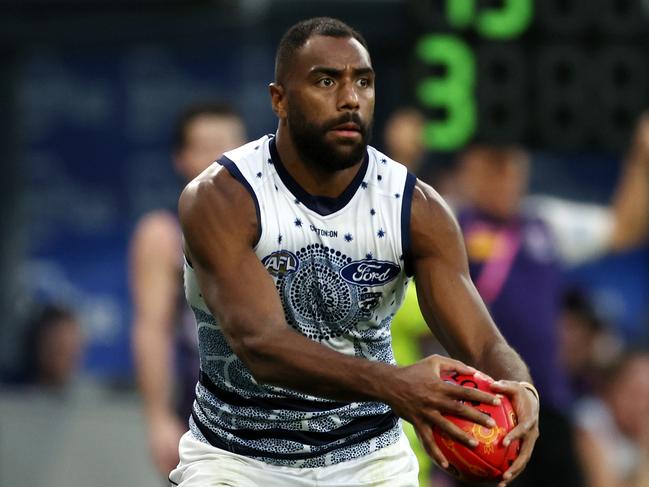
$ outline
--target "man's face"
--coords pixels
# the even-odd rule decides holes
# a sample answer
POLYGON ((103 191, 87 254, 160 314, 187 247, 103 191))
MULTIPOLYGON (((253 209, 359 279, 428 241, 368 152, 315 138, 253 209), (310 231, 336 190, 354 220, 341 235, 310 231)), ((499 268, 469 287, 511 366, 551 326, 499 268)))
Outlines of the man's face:
POLYGON ((185 130, 185 138, 183 146, 175 155, 175 164, 178 171, 187 181, 192 180, 225 152, 235 148, 245 143, 245 130, 243 124, 237 117, 211 115, 207 114, 197 116, 188 123, 185 130))
POLYGON ((65 318, 58 321, 47 328, 40 338, 37 350, 39 366, 39 380, 47 385, 56 386, 66 386, 72 381, 79 365, 83 350, 83 339, 80 326, 77 321, 65 318))
POLYGON ((368 51, 354 38, 338 38, 323 36, 312 36, 295 55, 293 64, 284 83, 286 92, 286 121, 292 141, 302 159, 323 169, 334 171, 351 167, 363 159, 371 134, 374 105, 374 76, 368 51))
POLYGON ((405 165, 411 171, 416 173, 421 163, 425 150, 423 133, 425 121, 423 116, 414 110, 408 110, 396 113, 390 117, 386 124, 384 135, 385 146, 390 157, 405 165))
POLYGON ((461 164, 458 180, 461 194, 469 203, 498 218, 507 219, 517 214, 522 200, 527 190, 529 175, 529 161, 527 155, 520 150, 511 148, 507 149, 499 149, 484 147, 471 150, 465 157, 461 164))

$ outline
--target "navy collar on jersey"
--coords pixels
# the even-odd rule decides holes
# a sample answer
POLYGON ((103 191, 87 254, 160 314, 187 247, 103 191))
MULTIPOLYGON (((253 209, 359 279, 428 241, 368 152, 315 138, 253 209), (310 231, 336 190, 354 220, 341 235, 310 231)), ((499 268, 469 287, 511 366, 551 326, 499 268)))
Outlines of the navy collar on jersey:
POLYGON ((276 147, 275 138, 272 138, 269 143, 270 154, 274 165, 280 178, 284 184, 297 199, 297 202, 304 205, 313 211, 323 216, 337 212, 346 206, 357 191, 366 175, 368 166, 369 157, 367 151, 357 174, 348 186, 339 197, 335 198, 323 196, 315 196, 310 194, 300 186, 288 172, 282 162, 276 147))

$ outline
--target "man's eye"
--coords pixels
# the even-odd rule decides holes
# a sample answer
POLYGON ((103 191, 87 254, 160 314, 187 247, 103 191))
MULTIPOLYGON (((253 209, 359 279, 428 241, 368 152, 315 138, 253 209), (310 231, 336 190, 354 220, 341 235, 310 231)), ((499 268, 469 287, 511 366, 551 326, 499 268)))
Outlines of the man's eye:
POLYGON ((371 84, 369 79, 367 78, 362 78, 358 80, 359 87, 360 86, 364 88, 371 86, 369 85, 371 84))
POLYGON ((323 87, 328 87, 332 86, 334 82, 333 81, 331 78, 323 78, 318 81, 318 85, 319 85, 323 87))

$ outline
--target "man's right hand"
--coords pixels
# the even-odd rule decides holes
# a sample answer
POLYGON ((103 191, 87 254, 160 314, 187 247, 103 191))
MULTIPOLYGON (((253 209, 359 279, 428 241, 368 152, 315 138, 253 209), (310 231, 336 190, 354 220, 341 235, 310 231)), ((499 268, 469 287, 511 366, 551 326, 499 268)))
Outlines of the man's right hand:
POLYGON ((491 404, 499 404, 499 398, 492 394, 471 388, 467 388, 442 381, 441 376, 446 373, 456 372, 467 375, 474 375, 478 370, 457 360, 437 355, 432 355, 408 367, 399 368, 390 384, 390 396, 388 403, 398 416, 413 424, 420 440, 428 454, 443 468, 448 468, 448 462, 435 443, 433 436, 433 427, 436 426, 452 438, 472 448, 477 446, 477 441, 456 425, 444 417, 443 414, 451 414, 488 427, 496 425, 491 418, 464 402, 477 402, 491 404))
POLYGON ((188 428, 173 414, 160 414, 150 418, 149 425, 149 432, 148 436, 151 455, 157 470, 165 479, 178 464, 179 458, 178 444, 181 437, 188 428))

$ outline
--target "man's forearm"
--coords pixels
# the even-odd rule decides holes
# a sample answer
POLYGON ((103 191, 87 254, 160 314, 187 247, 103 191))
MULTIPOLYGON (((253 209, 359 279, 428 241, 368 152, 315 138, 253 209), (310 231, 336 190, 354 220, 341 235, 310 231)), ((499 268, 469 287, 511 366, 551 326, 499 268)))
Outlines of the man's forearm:
POLYGON ((275 331, 272 337, 260 337, 249 342, 247 346, 239 347, 235 352, 260 382, 292 389, 315 396, 344 401, 360 401, 373 400, 387 402, 391 384, 396 378, 397 367, 388 364, 342 354, 299 334, 287 327, 279 332, 275 331))
POLYGON ((477 359, 475 367, 497 380, 510 380, 532 382, 531 376, 527 367, 517 352, 503 340, 496 343, 495 345, 487 347, 481 357, 477 359))
POLYGON ((624 250, 636 246, 645 240, 649 231, 649 114, 644 113, 639 120, 630 150, 612 201, 612 207, 614 212, 615 222, 611 244, 613 250, 624 250))
POLYGON ((137 323, 134 335, 134 347, 138 384, 142 396, 145 413, 150 421, 157 416, 165 416, 173 413, 172 404, 172 345, 171 338, 162 330, 156 330, 153 326, 137 323))
POLYGON ((649 158, 649 154, 642 153, 631 157, 624 168, 622 176, 614 197, 612 206, 614 211, 615 221, 611 246, 613 250, 624 250, 638 245, 645 240, 649 231, 649 163, 642 159, 649 158))

